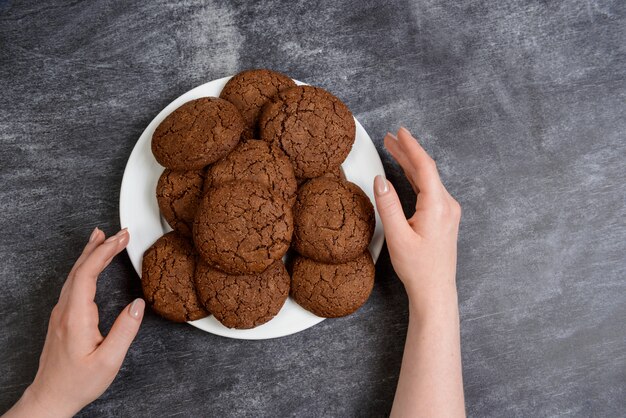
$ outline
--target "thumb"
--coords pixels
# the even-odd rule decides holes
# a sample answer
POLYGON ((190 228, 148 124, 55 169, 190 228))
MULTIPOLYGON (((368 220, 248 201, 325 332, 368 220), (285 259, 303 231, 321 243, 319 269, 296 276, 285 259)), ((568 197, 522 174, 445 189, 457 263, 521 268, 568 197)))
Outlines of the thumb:
POLYGON ((127 352, 139 329, 143 316, 145 308, 145 301, 139 297, 126 307, 119 315, 108 334, 97 350, 99 356, 106 358, 106 363, 111 364, 111 363, 121 365, 127 352))
POLYGON ((382 221, 386 238, 397 236, 401 236, 411 228, 407 221, 397 194, 392 184, 381 175, 377 175, 374 180, 374 190, 377 209, 382 221))

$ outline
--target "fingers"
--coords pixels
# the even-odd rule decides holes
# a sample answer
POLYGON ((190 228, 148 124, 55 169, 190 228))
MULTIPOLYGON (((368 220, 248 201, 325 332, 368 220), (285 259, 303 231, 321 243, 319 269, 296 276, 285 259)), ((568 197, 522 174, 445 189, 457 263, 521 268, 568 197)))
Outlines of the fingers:
POLYGON ((391 183, 380 175, 375 177, 374 186, 376 205, 384 227, 385 235, 389 240, 390 236, 394 238, 413 231, 407 221, 397 194, 391 183))
POLYGON ((59 299, 60 301, 66 295, 75 271, 94 250, 101 244, 105 237, 104 233, 100 229, 96 227, 92 232, 88 241, 83 251, 79 257, 76 261, 69 274, 66 281, 63 286, 60 294, 59 299))
POLYGON ((115 368, 119 369, 128 350, 132 342, 137 334, 143 318, 145 307, 144 299, 138 298, 125 308, 120 314, 114 323, 109 333, 94 354, 99 357, 102 362, 115 368))
POLYGON ((129 241, 129 234, 127 230, 123 229, 115 235, 110 237, 94 249, 75 270, 70 291, 70 298, 77 298, 77 300, 93 301, 96 291, 96 284, 98 276, 111 261, 113 257, 119 253, 125 248, 129 241))
POLYGON ((90 237, 88 242, 83 251, 75 263, 70 273, 70 277, 73 274, 77 267, 81 265, 84 261, 104 240, 105 236, 103 232, 96 227, 93 231, 90 237))
MULTIPOLYGON (((387 133, 384 139, 384 144, 386 148, 394 158, 406 172, 413 171, 412 165, 411 164, 404 152, 401 148, 399 143, 397 137, 390 133, 387 133)), ((414 180, 409 176, 409 182, 414 180)))
POLYGON ((421 146, 406 128, 402 127, 398 132, 397 137, 397 145, 396 150, 403 155, 398 161, 405 171, 409 173, 413 182, 420 192, 429 195, 441 195, 444 190, 434 161, 421 146))
POLYGON ((411 185, 415 193, 419 193, 419 190, 415 184, 413 180, 413 173, 408 171, 411 170, 411 165, 408 160, 408 159, 400 147, 397 138, 392 134, 388 132, 384 139, 384 144, 386 148, 395 160, 399 163, 403 170, 405 176, 411 185))

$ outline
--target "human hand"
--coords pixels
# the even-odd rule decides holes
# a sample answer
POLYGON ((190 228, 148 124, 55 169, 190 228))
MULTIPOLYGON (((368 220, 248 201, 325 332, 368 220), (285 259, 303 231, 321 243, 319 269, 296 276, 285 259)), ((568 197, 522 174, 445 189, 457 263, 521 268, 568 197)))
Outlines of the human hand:
POLYGON ((72 416, 103 393, 113 381, 131 344, 137 333, 143 317, 145 302, 141 299, 137 299, 121 312, 105 339, 98 329, 99 318, 97 306, 94 301, 98 276, 117 254, 125 248, 129 241, 129 233, 125 229, 105 241, 105 234, 97 228, 93 232, 88 243, 72 269, 61 291, 59 299, 51 314, 46 339, 35 379, 15 406, 7 412, 6 417, 57 417, 72 416))
POLYGON ((393 185, 381 176, 377 176, 374 182, 374 188, 377 208, 384 226, 385 236, 392 264, 398 276, 404 284, 410 301, 418 300, 422 305, 426 302, 438 302, 452 295, 456 296, 456 286, 455 279, 458 229, 461 215, 461 206, 448 192, 442 184, 434 161, 405 128, 400 128, 396 136, 388 133, 384 140, 385 147, 402 168, 417 196, 414 214, 407 221, 393 185))
POLYGON ((432 159, 404 127, 395 136, 387 134, 384 141, 386 147, 403 169, 417 196, 414 214, 407 220, 393 186, 381 176, 376 177, 374 187, 377 207, 382 220, 391 261, 397 274, 404 284, 409 298, 409 324, 400 374, 391 413, 391 417, 418 416, 465 416, 464 407, 460 343, 459 320, 455 279, 458 229, 461 215, 460 205, 450 195, 442 184, 435 164, 432 159))

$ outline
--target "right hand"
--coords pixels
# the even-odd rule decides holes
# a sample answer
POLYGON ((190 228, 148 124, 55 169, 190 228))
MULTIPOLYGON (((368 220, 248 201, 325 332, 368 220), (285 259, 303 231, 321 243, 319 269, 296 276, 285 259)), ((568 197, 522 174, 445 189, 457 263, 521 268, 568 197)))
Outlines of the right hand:
POLYGON ((416 195, 415 213, 407 220, 394 187, 383 176, 377 176, 374 182, 374 188, 377 208, 384 226, 385 236, 392 264, 398 276, 405 286, 410 301, 419 300, 418 304, 433 302, 438 303, 444 298, 449 299, 450 294, 456 295, 456 262, 458 229, 461 215, 461 208, 458 202, 450 195, 441 182, 435 163, 406 128, 400 128, 396 136, 389 133, 385 136, 384 143, 386 148, 403 169, 416 195))

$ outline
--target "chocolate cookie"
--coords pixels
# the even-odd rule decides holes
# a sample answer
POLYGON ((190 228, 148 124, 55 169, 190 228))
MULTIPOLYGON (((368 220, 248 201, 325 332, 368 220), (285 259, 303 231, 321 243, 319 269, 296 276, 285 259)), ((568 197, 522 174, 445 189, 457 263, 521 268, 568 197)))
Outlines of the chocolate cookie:
POLYGON ((197 298, 194 281, 196 262, 196 254, 190 241, 176 232, 172 231, 162 236, 144 253, 141 280, 143 292, 145 299, 151 306, 154 311, 167 319, 178 322, 196 320, 204 317, 208 314, 197 298))
POLYGON ((323 317, 339 317, 351 314, 366 302, 373 288, 375 273, 375 267, 369 251, 365 251, 352 261, 340 264, 329 264, 315 261, 305 257, 299 256, 294 260, 291 287, 291 295, 295 301, 303 307, 316 315, 323 317))
POLYGON ((244 120, 235 106, 226 100, 213 97, 205 97, 185 103, 166 117, 156 129, 152 137, 152 151, 157 161, 163 166, 176 170, 193 170, 200 169, 216 161, 230 152, 237 145, 244 127, 244 120))
POLYGON ((280 197, 274 194, 262 184, 249 181, 238 181, 223 184, 209 190, 201 202, 194 221, 193 237, 197 249, 205 261, 217 268, 231 274, 247 274, 260 273, 285 254, 289 247, 293 231, 293 219, 291 207, 280 197))
POLYGON ((243 138, 246 139, 258 138, 256 130, 259 115, 264 104, 281 90, 296 86, 296 83, 286 75, 266 69, 254 69, 241 72, 232 77, 226 84, 221 92, 220 97, 234 104, 240 110, 245 122, 245 129, 243 133, 243 138))
POLYGON ((299 189, 294 207, 294 237, 293 242, 295 250, 304 256, 320 261, 331 263, 341 263, 353 259, 366 250, 373 235, 375 224, 375 218, 373 206, 365 193, 355 184, 330 177, 318 177, 307 182, 299 189))
POLYGON ((260 138, 280 148, 287 154, 294 166, 296 177, 301 178, 314 178, 340 166, 349 153, 355 139, 355 122, 349 109, 337 98, 321 88, 309 86, 299 86, 280 91, 263 109, 259 121, 260 138))
POLYGON ((198 205, 203 194, 204 170, 184 171, 174 171, 169 169, 165 169, 160 177, 158 181, 156 193, 158 205, 161 213, 171 227, 186 236, 191 236, 192 230, 193 222, 198 205))
POLYGON ((229 155, 214 164, 208 169, 205 184, 205 190, 228 181, 245 180, 255 181, 268 187, 291 206, 295 200, 297 185, 292 165, 284 153, 279 149, 270 147, 266 142, 257 140, 242 141, 229 155))
MULTIPOLYGON (((330 171, 325 173, 318 177, 329 177, 339 179, 345 181, 346 177, 341 166, 334 168, 330 171)), ((296 180, 299 188, 301 186, 307 181, 311 179, 303 178, 297 178, 296 180)))
POLYGON ((290 278, 281 260, 277 260, 260 274, 248 275, 230 275, 214 268, 201 260, 198 265, 195 277, 199 298, 209 312, 226 327, 242 329, 252 328, 267 322, 273 318, 280 310, 289 294, 290 278))

